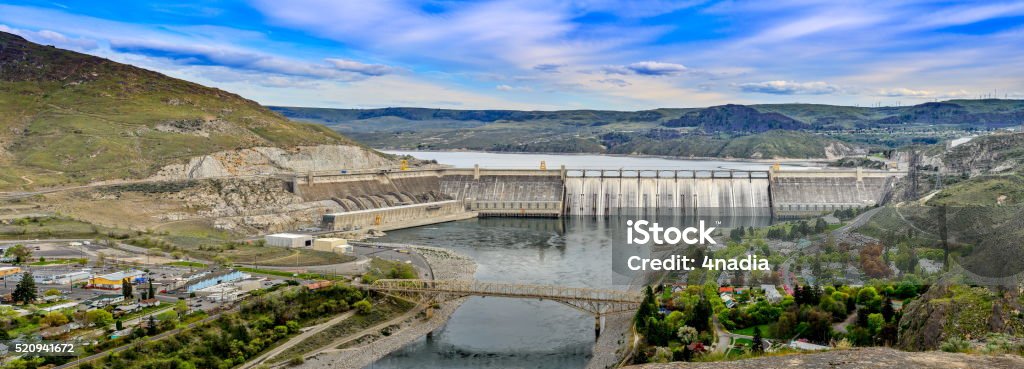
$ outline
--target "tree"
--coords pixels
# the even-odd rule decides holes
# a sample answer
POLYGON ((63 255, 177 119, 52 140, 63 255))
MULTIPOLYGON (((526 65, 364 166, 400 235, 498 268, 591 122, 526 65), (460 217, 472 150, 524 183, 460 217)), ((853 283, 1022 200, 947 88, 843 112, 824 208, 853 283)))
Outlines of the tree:
POLYGON ((55 289, 49 289, 44 292, 44 296, 57 296, 61 295, 61 292, 59 290, 55 289))
POLYGON ((682 326, 677 330, 676 334, 680 341, 681 345, 687 345, 696 341, 698 337, 698 332, 695 328, 688 326, 682 326))
POLYGON ((188 310, 188 308, 187 304, 185 300, 178 300, 173 308, 176 313, 180 316, 184 315, 188 310))
POLYGON ((50 327, 54 327, 63 325, 69 322, 67 316, 60 312, 54 311, 48 313, 40 320, 40 324, 50 327))
POLYGON ((149 279, 148 284, 147 294, 148 298, 156 298, 155 289, 153 285, 152 280, 153 279, 149 279))
POLYGON ((152 335, 156 334, 156 321, 153 315, 150 315, 149 318, 147 326, 147 333, 148 335, 152 335))
POLYGON ((828 225, 826 221, 822 218, 818 218, 815 224, 814 229, 815 233, 819 233, 823 232, 827 229, 828 225))
POLYGON ((882 315, 878 313, 868 314, 867 320, 868 318, 868 329, 872 335, 876 335, 881 329, 885 323, 885 321, 882 315))
POLYGON ((126 278, 122 280, 122 291, 123 295, 126 300, 130 300, 133 299, 133 294, 132 285, 128 280, 128 278, 126 278))
POLYGON ((891 322, 895 314, 895 310, 891 298, 886 297, 882 307, 881 313, 886 322, 891 322))
POLYGON ((751 351, 754 353, 759 354, 764 352, 762 333, 759 326, 754 326, 753 337, 751 347, 751 351))
POLYGON ((12 294, 12 299, 16 302, 20 302, 27 304, 37 299, 37 295, 38 293, 34 278, 31 273, 27 272, 23 274, 21 281, 17 285, 12 294))
POLYGON ((95 309, 87 312, 86 317, 87 322, 97 327, 101 327, 102 328, 107 326, 113 322, 113 318, 111 314, 105 310, 99 309, 95 309))
POLYGON ((9 248, 5 252, 6 257, 14 258, 14 264, 21 264, 28 261, 32 256, 32 250, 25 246, 26 245, 18 244, 14 246, 9 248))
POLYGON ((357 302, 353 304, 353 307, 357 309, 361 314, 365 314, 369 313, 372 309, 372 306, 370 302, 364 299, 357 302))
POLYGON ((115 323, 115 329, 119 331, 122 330, 123 330, 123 322, 121 319, 117 319, 115 323))

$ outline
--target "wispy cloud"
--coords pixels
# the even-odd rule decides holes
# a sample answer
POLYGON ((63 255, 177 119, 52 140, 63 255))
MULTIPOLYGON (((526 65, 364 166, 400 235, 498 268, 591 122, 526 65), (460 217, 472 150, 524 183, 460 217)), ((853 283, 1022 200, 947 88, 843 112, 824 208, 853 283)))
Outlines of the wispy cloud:
POLYGON ((267 104, 298 104, 303 96, 312 106, 336 93, 338 105, 382 106, 436 103, 467 108, 500 107, 631 109, 728 103, 805 101, 821 103, 856 104, 888 99, 929 99, 976 96, 994 89, 1019 92, 1024 80, 1024 28, 1019 22, 1024 6, 1019 0, 982 2, 777 0, 763 1, 641 0, 625 2, 608 0, 484 0, 471 2, 422 0, 318 0, 219 2, 194 7, 161 0, 142 0, 131 5, 102 2, 82 6, 0 5, 0 30, 18 33, 33 41, 81 51, 237 91, 267 104), (377 86, 367 81, 388 81, 377 86))
POLYGON ((739 89, 746 92, 786 95, 819 95, 839 93, 842 89, 840 87, 824 82, 819 81, 811 82, 799 82, 779 80, 771 81, 738 84, 739 89))
POLYGON ((98 42, 92 39, 77 37, 75 38, 69 37, 61 33, 45 29, 34 31, 10 27, 0 23, 0 31, 16 34, 36 43, 51 45, 77 50, 90 50, 98 48, 98 42))
POLYGON ((652 61, 645 61, 622 65, 616 65, 606 66, 601 69, 608 74, 621 74, 619 75, 633 74, 649 76, 669 76, 682 74, 688 70, 686 67, 680 64, 652 61))
POLYGON ((114 51, 169 59, 182 64, 191 65, 221 66, 250 71, 314 78, 349 80, 391 73, 392 68, 384 65, 363 63, 344 59, 326 58, 327 64, 313 64, 250 51, 200 45, 191 45, 148 40, 113 39, 109 42, 110 48, 114 51))

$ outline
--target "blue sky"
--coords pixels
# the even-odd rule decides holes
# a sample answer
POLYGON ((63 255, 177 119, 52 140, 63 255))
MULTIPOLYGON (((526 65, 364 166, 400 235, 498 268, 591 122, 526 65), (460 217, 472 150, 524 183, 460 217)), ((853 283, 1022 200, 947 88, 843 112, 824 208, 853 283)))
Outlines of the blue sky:
POLYGON ((352 108, 407 106, 464 109, 487 108, 524 109, 638 109, 705 106, 727 103, 772 103, 799 102, 870 106, 904 104, 993 94, 999 97, 1024 98, 1024 2, 779 0, 775 1, 643 1, 569 0, 430 1, 256 0, 248 1, 0 1, 0 29, 35 41, 109 58, 241 94, 264 104, 352 108))

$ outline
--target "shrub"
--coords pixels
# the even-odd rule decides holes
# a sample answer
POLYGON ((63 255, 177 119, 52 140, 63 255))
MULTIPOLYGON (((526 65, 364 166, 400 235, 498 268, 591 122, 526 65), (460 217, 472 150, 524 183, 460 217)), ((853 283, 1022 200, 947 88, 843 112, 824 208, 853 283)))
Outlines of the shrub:
POLYGON ((956 353, 958 352, 963 353, 969 351, 971 346, 970 342, 960 337, 950 337, 939 346, 942 351, 956 353))

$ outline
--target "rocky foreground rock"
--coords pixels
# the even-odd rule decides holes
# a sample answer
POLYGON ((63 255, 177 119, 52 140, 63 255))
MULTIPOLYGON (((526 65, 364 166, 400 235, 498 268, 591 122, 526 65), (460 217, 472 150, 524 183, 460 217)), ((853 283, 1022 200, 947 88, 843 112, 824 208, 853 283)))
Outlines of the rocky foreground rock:
POLYGON ((758 369, 785 368, 790 369, 805 368, 865 369, 886 368, 902 369, 921 368, 950 369, 995 368, 1024 368, 1024 357, 1012 355, 978 355, 938 352, 906 352, 888 348, 860 348, 847 350, 837 350, 825 352, 767 357, 734 361, 702 363, 684 363, 650 364, 626 367, 633 369, 758 369))

